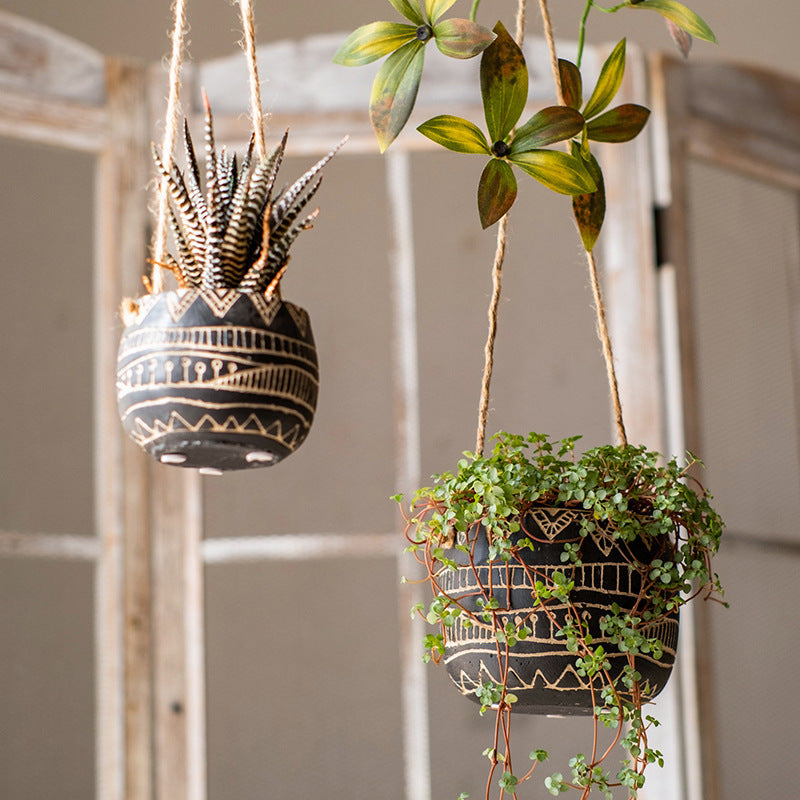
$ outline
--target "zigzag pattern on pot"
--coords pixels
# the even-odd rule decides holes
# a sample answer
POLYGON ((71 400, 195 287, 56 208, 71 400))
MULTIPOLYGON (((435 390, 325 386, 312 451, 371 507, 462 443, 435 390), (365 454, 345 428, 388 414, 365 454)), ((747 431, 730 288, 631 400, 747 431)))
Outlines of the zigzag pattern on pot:
MULTIPOLYGON (((533 679, 528 682, 524 681, 515 670, 509 668, 508 673, 507 688, 511 691, 519 691, 528 689, 541 688, 562 692, 573 691, 577 689, 589 689, 589 684, 577 672, 575 667, 571 663, 554 679, 550 679, 540 670, 536 670, 533 679)), ((486 679, 498 683, 498 675, 493 674, 492 670, 481 660, 477 681, 462 670, 456 679, 451 673, 451 678, 462 694, 469 695, 474 694, 475 689, 486 679)))
POLYGON ((191 423, 175 410, 170 415, 167 424, 157 419, 152 427, 148 425, 138 417, 134 419, 134 429, 131 435, 134 440, 143 447, 155 441, 166 434, 184 431, 194 433, 201 431, 213 433, 256 434, 273 439, 292 451, 296 448, 298 438, 302 431, 302 426, 297 424, 285 431, 278 420, 266 428, 253 413, 241 423, 234 416, 230 416, 220 422, 209 415, 204 415, 195 423, 191 423))

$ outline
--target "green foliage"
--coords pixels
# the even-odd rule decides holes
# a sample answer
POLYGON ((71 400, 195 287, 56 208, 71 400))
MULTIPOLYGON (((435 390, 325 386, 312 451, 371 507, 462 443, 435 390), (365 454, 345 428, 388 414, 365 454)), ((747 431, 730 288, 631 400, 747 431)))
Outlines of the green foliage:
POLYGON ((486 49, 495 37, 488 29, 469 20, 455 18, 442 21, 441 17, 456 0, 425 0, 423 13, 420 6, 410 0, 390 0, 395 9, 411 23, 375 22, 360 27, 347 37, 334 56, 334 62, 346 66, 361 66, 388 55, 386 62, 382 65, 373 83, 369 105, 370 119, 382 153, 388 148, 406 124, 415 104, 423 70, 425 45, 432 39, 444 55, 460 59, 471 58, 486 49))
MULTIPOLYGON (((613 730, 626 755, 616 775, 611 776, 598 758, 578 754, 569 761, 571 779, 558 772, 545 779, 545 786, 553 796, 575 789, 611 799, 614 786, 623 786, 635 793, 643 784, 646 765, 663 763, 663 755, 647 745, 647 732, 658 720, 642 714, 643 705, 653 692, 636 669, 635 657, 640 655, 659 660, 665 645, 658 637, 659 621, 700 593, 722 595, 719 583, 709 564, 719 545, 723 522, 710 504, 711 496, 687 477, 690 468, 700 463, 689 453, 686 467, 641 446, 602 446, 577 454, 578 436, 555 441, 542 434, 517 435, 500 432, 489 456, 465 452, 455 471, 436 475, 434 485, 417 490, 406 516, 413 540, 426 550, 424 560, 433 581, 444 570, 458 568, 453 551, 469 558, 469 544, 480 527, 487 535, 489 566, 516 561, 521 551, 537 546, 524 532, 519 519, 537 505, 583 509, 582 534, 587 537, 600 525, 622 543, 650 537, 658 541, 662 555, 644 566, 631 557, 630 568, 639 573, 643 586, 635 611, 613 604, 600 622, 598 638, 593 638, 572 599, 578 575, 572 567, 580 564, 581 541, 566 544, 561 560, 566 567, 537 574, 532 590, 533 601, 543 610, 552 602, 570 610, 555 632, 575 659, 576 673, 596 686, 595 724, 613 730), (611 653, 628 656, 628 663, 612 669, 611 653)), ((459 600, 439 591, 426 609, 420 603, 413 608, 441 631, 425 636, 425 659, 438 661, 443 657, 449 632, 455 623, 489 626, 501 655, 532 635, 533 619, 514 617, 501 603, 494 587, 483 586, 471 612, 459 600)), ((475 690, 483 714, 491 708, 499 714, 508 713, 517 699, 503 684, 488 680, 475 690)), ((531 773, 519 778, 507 767, 497 784, 511 795, 531 773)), ((511 764, 496 745, 486 751, 493 763, 511 764)), ((548 758, 544 749, 529 754, 535 765, 548 758)))
POLYGON ((684 5, 674 0, 633 0, 626 6, 646 10, 652 10, 661 15, 691 35, 713 43, 717 41, 712 31, 702 18, 684 5))
POLYGON ((480 177, 478 188, 478 210, 482 227, 486 228, 498 221, 512 207, 517 195, 517 181, 509 164, 514 164, 524 172, 556 192, 572 195, 594 191, 596 186, 581 158, 559 151, 543 149, 548 145, 567 140, 584 130, 584 118, 576 109, 562 106, 549 107, 538 112, 515 130, 527 102, 529 84, 528 73, 522 50, 499 21, 493 30, 497 37, 481 56, 480 82, 488 139, 475 124, 461 118, 448 115, 434 117, 418 127, 419 131, 442 146, 457 152, 490 155, 490 159, 480 177))

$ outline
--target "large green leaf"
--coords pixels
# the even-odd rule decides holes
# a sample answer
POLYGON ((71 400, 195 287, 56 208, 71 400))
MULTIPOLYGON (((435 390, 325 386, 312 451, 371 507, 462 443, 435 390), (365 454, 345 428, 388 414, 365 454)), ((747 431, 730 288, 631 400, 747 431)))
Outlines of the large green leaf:
POLYGON ((417 130, 433 141, 455 152, 491 154, 490 147, 483 133, 476 125, 462 118, 449 115, 440 115, 429 120, 418 126, 417 130))
POLYGON ((384 22, 375 22, 360 27, 350 34, 336 53, 333 58, 334 63, 349 66, 359 66, 370 63, 395 50, 416 37, 416 27, 404 23, 384 22))
POLYGON ((435 40, 438 48, 443 54, 451 57, 464 59, 473 57, 485 50, 496 38, 494 33, 487 28, 465 19, 450 18, 437 23, 433 28, 435 40))
POLYGON ((549 188, 559 193, 573 195, 596 191, 596 185, 587 170, 581 159, 560 151, 543 149, 517 153, 508 156, 508 160, 539 181, 549 188))
POLYGON ((425 9, 427 18, 431 24, 435 24, 442 15, 454 4, 455 0, 425 0, 425 9))
POLYGON ((650 110, 642 106, 634 104, 623 104, 595 118, 588 123, 587 128, 588 138, 595 141, 619 143, 629 141, 637 136, 646 123, 650 115, 650 110))
POLYGON ((717 42, 715 35, 705 21, 697 14, 676 0, 643 0, 630 6, 633 8, 653 10, 675 23, 678 27, 699 38, 713 43, 717 42))
MULTIPOLYGON (((574 195, 572 199, 573 211, 584 247, 588 253, 593 249, 603 224, 606 206, 606 202, 603 177, 601 168, 593 155, 589 154, 587 159, 582 159, 584 166, 596 184, 596 191, 584 194, 574 195)), ((581 146, 576 142, 572 142, 572 153, 574 157, 581 159, 581 146)))
POLYGON ((402 46, 388 57, 380 69, 374 81, 370 101, 370 119, 378 140, 381 152, 385 151, 403 128, 411 113, 416 99, 424 62, 424 43, 417 39, 402 46))
POLYGON ((516 153, 542 147, 557 142, 569 139, 581 132, 584 125, 584 118, 578 111, 573 108, 562 106, 553 106, 541 110, 532 116, 525 124, 518 128, 510 145, 510 153, 516 153))
POLYGON ((576 65, 564 59, 558 59, 560 81, 566 105, 579 110, 582 102, 582 80, 580 72, 576 65))
POLYGON ((493 143, 503 140, 515 125, 523 111, 528 96, 528 73, 522 51, 500 21, 494 28, 497 38, 483 53, 481 60, 480 77, 484 111, 490 138, 493 143))
POLYGON ((583 111, 584 116, 587 120, 599 113, 608 106, 619 89, 624 74, 625 64, 625 54, 626 40, 622 39, 615 47, 603 65, 596 86, 583 111))
POLYGON ((416 1, 408 0, 389 0, 396 10, 405 17, 413 22, 418 26, 424 24, 424 19, 421 11, 416 1))
POLYGON ((517 193, 517 182, 512 170, 508 163, 502 160, 493 158, 488 162, 481 175, 478 188, 478 207, 481 224, 484 229, 492 225, 504 216, 514 203, 517 193))

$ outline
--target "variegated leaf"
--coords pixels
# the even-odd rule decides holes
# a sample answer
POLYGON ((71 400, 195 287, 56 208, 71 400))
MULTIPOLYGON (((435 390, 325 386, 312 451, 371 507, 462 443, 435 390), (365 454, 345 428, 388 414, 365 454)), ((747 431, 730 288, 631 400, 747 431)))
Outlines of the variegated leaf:
POLYGON ((487 28, 469 20, 452 18, 442 21, 433 26, 433 31, 437 47, 443 54, 454 58, 465 59, 474 57, 485 50, 496 38, 495 34, 487 28))
POLYGON ((361 66, 372 62, 388 54, 416 37, 416 27, 405 23, 383 22, 375 22, 360 27, 350 34, 333 57, 334 63, 349 66, 361 66))
POLYGON ((418 126, 417 130, 428 138, 452 151, 466 153, 491 153, 490 147, 483 132, 474 124, 462 118, 449 115, 439 115, 418 126))
POLYGON ((564 194, 572 195, 596 191, 596 185, 586 169, 581 159, 560 151, 543 149, 516 153, 508 157, 511 162, 552 190, 564 194))
POLYGON ((478 207, 481 224, 484 229, 492 225, 504 216, 514 203, 517 193, 517 183, 511 167, 506 161, 493 158, 487 164, 480 177, 478 189, 478 207))
POLYGON ((406 124, 415 103, 424 62, 424 43, 417 39, 404 45, 389 56, 380 69, 373 84, 370 102, 370 119, 378 140, 381 153, 385 151, 406 124))

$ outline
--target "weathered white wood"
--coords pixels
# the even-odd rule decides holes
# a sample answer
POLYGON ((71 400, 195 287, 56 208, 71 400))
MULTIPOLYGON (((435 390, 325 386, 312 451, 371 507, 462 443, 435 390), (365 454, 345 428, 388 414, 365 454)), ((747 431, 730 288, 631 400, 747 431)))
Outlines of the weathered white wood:
MULTIPOLYGON (((656 271, 654 245, 653 190, 650 170, 651 154, 647 136, 641 136, 631 142, 598 148, 598 157, 603 166, 607 197, 607 210, 603 230, 598 241, 601 256, 602 278, 609 330, 611 336, 624 419, 629 440, 658 450, 662 448, 663 418, 656 271)), ((623 83, 615 102, 632 102, 647 105, 647 80, 641 51, 629 45, 626 54, 626 69, 623 83)))
POLYGON ((105 61, 102 55, 82 44, 51 30, 4 11, 0 11, 0 135, 79 150, 99 151, 108 136, 108 119, 105 110, 105 61))
MULTIPOLYGON (((373 79, 383 61, 356 68, 334 64, 331 59, 348 34, 344 32, 314 36, 302 40, 273 42, 258 48, 258 66, 262 87, 262 104, 270 113, 324 116, 344 112, 356 112, 365 116, 373 79)), ((417 100, 417 107, 429 114, 461 105, 481 107, 478 78, 479 59, 461 60, 444 57, 431 45, 427 50, 424 76, 417 100)), ((195 67, 197 92, 192 96, 193 109, 202 109, 200 87, 205 90, 217 115, 247 114, 249 103, 247 66, 243 54, 202 62, 195 67)), ((530 100, 532 105, 551 103, 555 98, 546 43, 541 38, 531 37, 526 41, 525 52, 531 81, 530 100)), ((588 48, 584 57, 585 81, 596 77, 597 62, 593 48, 588 48)), ((575 57, 575 44, 560 42, 565 58, 575 57)))
POLYGON ((205 800, 205 732, 202 564, 200 549, 202 534, 200 479, 196 472, 152 463, 153 545, 154 681, 155 765, 155 800, 205 800))
POLYGON ((68 534, 9 531, 0 531, 0 557, 8 557, 49 558, 63 560, 72 560, 95 561, 100 555, 100 545, 98 537, 68 534))
MULTIPOLYGON (((687 179, 690 158, 696 157, 722 168, 734 170, 788 189, 800 189, 800 84, 782 76, 743 67, 686 63, 661 55, 652 60, 652 87, 661 147, 668 160, 668 170, 662 171, 659 182, 659 197, 669 204, 664 217, 665 262, 673 266, 676 284, 676 311, 680 368, 681 408, 683 443, 691 451, 703 454, 700 422, 688 222, 689 217, 687 179)), ((696 707, 703 735, 694 743, 701 750, 703 795, 706 800, 716 800, 720 797, 717 735, 713 702, 712 672, 706 607, 699 603, 694 613, 695 633, 689 648, 695 645, 696 687, 684 685, 686 717, 696 707)))
POLYGON ((726 64, 707 64, 690 62, 685 69, 687 112, 691 125, 688 135, 690 153, 728 167, 794 190, 800 189, 800 83, 795 79, 766 70, 750 67, 726 64))
POLYGON ((101 107, 106 104, 105 61, 104 56, 86 45, 46 27, 5 11, 0 11, 0 87, 13 89, 42 98, 74 102, 89 106, 101 107))
POLYGON ((95 428, 96 518, 101 550, 96 577, 97 796, 106 800, 150 800, 152 763, 150 661, 150 566, 148 484, 145 457, 123 435, 116 408, 115 371, 119 330, 118 307, 123 295, 136 291, 145 258, 147 216, 142 191, 146 178, 146 79, 142 68, 110 60, 108 67, 108 97, 111 134, 97 161, 95 189, 96 253, 94 300, 95 428))
POLYGON ((205 564, 232 563, 254 561, 289 561, 324 558, 357 558, 392 557, 397 554, 398 544, 393 533, 362 533, 342 534, 331 532, 318 533, 205 539, 201 544, 201 556, 205 564))
MULTIPOLYGON (((411 187, 411 157, 408 152, 398 151, 388 154, 386 161, 387 189, 392 225, 392 237, 390 255, 392 285, 395 416, 395 482, 407 496, 419 485, 421 477, 421 437, 415 265, 412 192, 411 187)), ((431 777, 427 677, 419 650, 425 627, 424 621, 418 617, 410 618, 407 610, 423 599, 420 583, 412 582, 401 586, 399 615, 405 785, 407 800, 431 800, 431 777)), ((402 555, 402 542, 393 537, 398 557, 398 578, 420 576, 413 574, 416 562, 402 555)))
MULTIPOLYGON (((682 770, 682 785, 670 794, 662 791, 661 796, 668 800, 678 796, 685 800, 703 800, 703 752, 702 741, 703 731, 700 717, 698 698, 699 688, 697 647, 697 629, 693 604, 681 610, 681 636, 673 679, 666 689, 664 699, 659 698, 659 703, 666 706, 679 735, 668 739, 673 752, 679 747, 682 770)), ((659 272, 659 289, 664 381, 665 430, 666 452, 681 459, 686 450, 684 438, 683 401, 680 378, 681 370, 680 339, 677 323, 678 296, 675 269, 670 265, 661 265, 659 272)), ((659 747, 659 735, 656 731, 655 746, 659 747)), ((670 753, 665 752, 665 757, 671 762, 670 753)))
POLYGON ((57 147, 93 152, 99 151, 105 143, 109 135, 107 114, 105 109, 52 98, 45 98, 15 89, 11 89, 0 86, 0 135, 57 147))
MULTIPOLYGON (((689 119, 688 146, 690 155, 789 190, 800 191, 800 148, 785 140, 780 140, 780 130, 771 136, 744 126, 734 124, 728 125, 700 117, 693 117, 689 119)), ((794 123, 800 128, 800 111, 794 123)))

